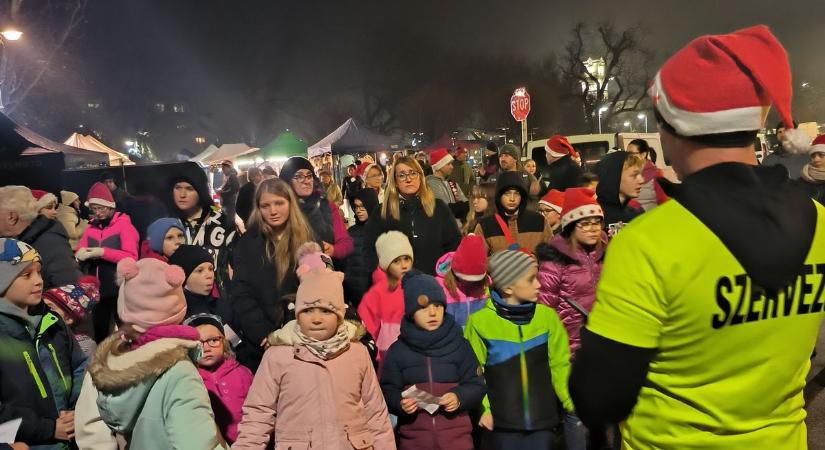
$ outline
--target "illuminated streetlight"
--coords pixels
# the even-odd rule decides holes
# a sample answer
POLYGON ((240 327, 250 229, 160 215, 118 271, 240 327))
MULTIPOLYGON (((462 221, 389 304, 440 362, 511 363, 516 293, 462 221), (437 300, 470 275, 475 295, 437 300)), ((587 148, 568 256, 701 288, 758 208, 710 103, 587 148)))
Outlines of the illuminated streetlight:
POLYGON ((804 83, 801 83, 801 87, 804 88, 806 88, 810 86, 810 83, 806 82, 802 82, 804 83))
POLYGON ((648 133, 648 121, 647 117, 645 113, 639 113, 637 116, 638 119, 644 119, 645 129, 645 133, 648 133))
POLYGON ((134 146, 135 142, 131 140, 127 140, 123 143, 128 147, 134 146))
POLYGON ((19 40, 22 36, 23 32, 19 30, 14 27, 8 27, 3 30, 0 34, 6 40, 11 41, 15 41, 19 40))
POLYGON ((623 124, 623 125, 625 128, 629 128, 631 124, 631 122, 629 121, 625 121, 623 124))
POLYGON ((598 126, 599 134, 603 133, 602 132, 601 119, 603 113, 609 110, 608 106, 604 106, 598 109, 598 126))

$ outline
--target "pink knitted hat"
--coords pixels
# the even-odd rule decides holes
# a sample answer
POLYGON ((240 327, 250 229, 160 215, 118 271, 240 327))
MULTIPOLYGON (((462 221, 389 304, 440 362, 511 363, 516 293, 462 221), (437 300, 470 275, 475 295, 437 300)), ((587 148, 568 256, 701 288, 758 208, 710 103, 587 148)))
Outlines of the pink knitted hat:
POLYGON ((126 258, 117 263, 117 280, 120 287, 117 306, 119 315, 123 322, 132 324, 138 331, 143 332, 155 326, 180 324, 184 319, 186 311, 186 303, 182 287, 185 280, 185 275, 182 269, 153 258, 142 259, 136 262, 133 258, 126 258))
POLYGON ((347 307, 344 300, 343 285, 344 275, 340 272, 334 272, 325 267, 313 269, 301 276, 301 281, 296 294, 295 311, 296 316, 306 309, 316 307, 329 310, 337 314, 342 321, 347 307))

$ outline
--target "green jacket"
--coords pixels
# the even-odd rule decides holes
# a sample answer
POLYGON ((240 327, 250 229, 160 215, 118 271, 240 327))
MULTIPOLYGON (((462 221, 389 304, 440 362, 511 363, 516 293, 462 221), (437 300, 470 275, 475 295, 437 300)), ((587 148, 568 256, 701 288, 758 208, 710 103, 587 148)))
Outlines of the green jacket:
MULTIPOLYGON (((483 369, 488 388, 488 395, 483 401, 484 413, 492 413, 495 427, 513 430, 536 430, 553 428, 559 421, 556 399, 560 400, 565 410, 572 411, 573 405, 569 395, 567 386, 570 369, 568 337, 564 327, 554 310, 544 305, 537 305, 532 319, 526 325, 518 325, 500 316, 497 312, 493 299, 489 299, 483 308, 469 316, 464 335, 470 343, 483 369)), ((498 295, 493 292, 494 299, 498 295)))
POLYGON ((448 178, 457 184, 468 199, 471 199, 472 191, 472 186, 475 185, 475 178, 473 175, 473 170, 466 161, 464 163, 455 159, 453 163, 454 167, 454 170, 448 178))

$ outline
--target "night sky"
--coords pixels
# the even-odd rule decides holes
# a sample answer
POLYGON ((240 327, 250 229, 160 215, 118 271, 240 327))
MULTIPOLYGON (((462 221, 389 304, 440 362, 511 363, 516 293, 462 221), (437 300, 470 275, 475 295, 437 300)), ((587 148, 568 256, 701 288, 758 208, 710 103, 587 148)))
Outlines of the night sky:
MULTIPOLYGON (((475 1, 461 0, 375 1, 115 0, 90 0, 85 25, 66 48, 69 63, 58 88, 53 77, 39 89, 64 102, 83 106, 91 97, 111 107, 107 126, 128 133, 144 125, 133 111, 153 102, 186 102, 225 132, 224 141, 242 140, 262 145, 281 129, 295 127, 308 140, 318 139, 331 130, 324 124, 314 124, 311 110, 300 105, 325 103, 360 89, 367 56, 373 64, 408 56, 410 64, 428 66, 427 49, 434 47, 471 55, 514 55, 538 60, 561 50, 574 23, 611 20, 619 27, 639 25, 646 31, 646 45, 655 51, 658 62, 696 36, 709 33, 722 33, 758 23, 768 24, 789 51, 796 85, 803 81, 825 87, 825 4, 822 0, 770 1, 766 0, 620 1, 588 0, 564 1, 475 1), (262 104, 272 110, 261 115, 262 104)), ((55 139, 72 132, 49 129, 42 132, 55 139)), ((450 67, 431 67, 434 75, 450 67)))

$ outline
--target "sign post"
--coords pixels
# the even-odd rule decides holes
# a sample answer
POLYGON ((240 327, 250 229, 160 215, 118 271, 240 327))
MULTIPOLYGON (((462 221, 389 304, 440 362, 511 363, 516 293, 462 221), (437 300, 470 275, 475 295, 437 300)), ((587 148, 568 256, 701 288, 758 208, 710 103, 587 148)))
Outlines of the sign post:
POLYGON ((527 117, 531 110, 531 99, 526 87, 521 87, 516 89, 515 89, 511 97, 510 105, 511 113, 514 118, 517 122, 521 122, 521 134, 522 156, 527 149, 527 117))

